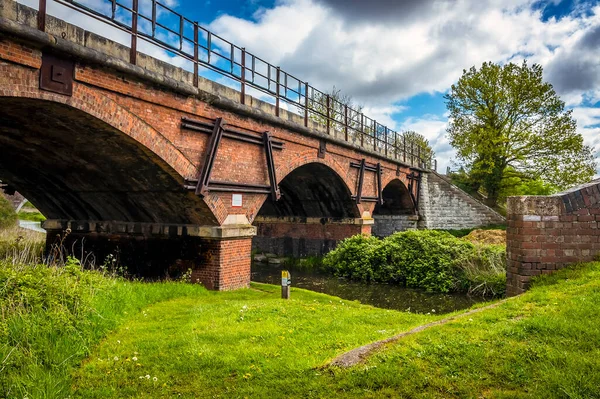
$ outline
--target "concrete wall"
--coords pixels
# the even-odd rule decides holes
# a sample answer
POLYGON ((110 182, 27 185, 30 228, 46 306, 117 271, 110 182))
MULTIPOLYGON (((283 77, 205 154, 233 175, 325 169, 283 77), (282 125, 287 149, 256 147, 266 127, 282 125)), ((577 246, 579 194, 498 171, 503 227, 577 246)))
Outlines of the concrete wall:
POLYGON ((528 196, 512 197, 508 198, 507 257, 507 295, 517 295, 527 290, 533 276, 551 273, 573 263, 593 261, 600 253, 600 179, 568 191, 551 196, 528 196))
POLYGON ((419 204, 419 212, 421 217, 419 221, 419 228, 426 229, 456 229, 471 228, 493 224, 502 224, 507 221, 504 217, 471 196, 453 184, 445 177, 434 172, 423 173, 419 204))

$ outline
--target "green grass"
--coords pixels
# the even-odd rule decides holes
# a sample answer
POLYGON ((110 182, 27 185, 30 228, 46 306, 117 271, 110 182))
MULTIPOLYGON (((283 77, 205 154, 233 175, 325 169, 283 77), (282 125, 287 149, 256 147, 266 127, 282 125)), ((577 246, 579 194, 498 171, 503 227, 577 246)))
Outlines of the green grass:
POLYGON ((17 215, 8 199, 4 196, 2 192, 0 192, 0 229, 10 228, 17 224, 17 215))
POLYGON ((443 316, 421 315, 378 309, 299 289, 292 289, 292 300, 281 301, 279 287, 254 283, 251 289, 228 292, 210 292, 197 285, 174 282, 151 283, 133 282, 92 271, 84 271, 73 261, 65 267, 25 266, 19 260, 32 258, 43 241, 39 235, 7 240, 0 262, 0 397, 59 398, 160 398, 167 397, 338 398, 420 397, 429 398, 469 397, 600 398, 600 262, 581 265, 537 280, 532 290, 495 308, 412 335, 374 354, 364 363, 348 369, 324 367, 330 359, 355 347, 388 337, 443 316), (31 255, 15 257, 21 251, 31 255))
POLYGON ((46 217, 38 211, 34 211, 22 210, 18 213, 18 219, 20 220, 24 220, 37 222, 41 222, 46 220, 46 217))
MULTIPOLYGON (((69 395, 71 387, 76 397, 161 397, 181 393, 188 397, 197 397, 199 391, 219 395, 248 389, 250 380, 258 384, 260 392, 275 395, 287 386, 286 380, 303 376, 314 377, 315 369, 338 353, 434 319, 440 316, 418 315, 374 308, 303 290, 293 290, 290 302, 281 300, 279 287, 258 284, 249 289, 223 293, 210 292, 197 285, 173 282, 153 283, 131 282, 90 271, 83 271, 73 262, 65 267, 30 266, 14 265, 7 260, 0 262, 0 397, 62 398, 69 395), (157 384, 139 376, 157 377, 157 384), (81 368, 76 367, 87 357, 81 368)), ((297 394, 306 387, 299 386, 297 394)))
POLYGON ((599 398, 600 375, 600 263, 593 263, 540 280, 531 291, 496 308, 428 330, 402 340, 373 355, 366 363, 347 369, 321 368, 332 357, 360 344, 390 336, 416 323, 431 320, 431 316, 419 316, 375 309, 296 289, 290 302, 279 301, 277 287, 256 285, 255 289, 228 293, 210 293, 200 298, 187 297, 159 303, 128 319, 95 349, 74 376, 74 396, 87 398, 238 397, 320 397, 324 398, 387 397, 425 398, 474 397, 599 398))

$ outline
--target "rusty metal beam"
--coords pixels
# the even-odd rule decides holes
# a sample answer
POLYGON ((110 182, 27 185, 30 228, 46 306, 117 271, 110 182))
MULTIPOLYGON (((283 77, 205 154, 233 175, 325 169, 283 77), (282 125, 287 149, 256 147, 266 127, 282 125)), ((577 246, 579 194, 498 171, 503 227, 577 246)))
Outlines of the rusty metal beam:
POLYGON ((382 168, 381 163, 377 163, 377 177, 378 203, 383 206, 383 202, 382 189, 383 191, 382 184, 382 168))
POLYGON ((355 197, 357 205, 361 203, 362 195, 362 191, 364 180, 365 165, 365 161, 364 157, 361 161, 360 165, 358 183, 357 193, 355 197))
POLYGON ((273 149, 271 139, 271 135, 268 131, 263 133, 263 137, 266 157, 267 166, 270 184, 271 192, 271 196, 273 201, 278 201, 281 197, 280 190, 277 183, 276 174, 275 163, 274 165, 273 149))
POLYGON ((223 134, 222 123, 222 118, 217 118, 215 122, 214 128, 207 147, 202 168, 198 180, 195 193, 203 197, 208 193, 210 180, 219 145, 223 134))

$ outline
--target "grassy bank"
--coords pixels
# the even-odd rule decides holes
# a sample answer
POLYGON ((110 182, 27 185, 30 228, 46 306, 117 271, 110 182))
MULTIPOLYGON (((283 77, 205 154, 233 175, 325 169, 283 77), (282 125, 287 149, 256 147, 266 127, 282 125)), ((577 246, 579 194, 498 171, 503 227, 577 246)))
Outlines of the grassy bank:
POLYGON ((432 318, 370 308, 303 291, 293 291, 293 301, 281 303, 276 287, 257 285, 251 290, 167 301, 147 308, 127 320, 95 349, 74 376, 74 396, 85 398, 235 397, 360 398, 400 397, 449 398, 477 397, 492 398, 598 398, 600 356, 600 264, 594 263, 540 280, 531 291, 496 308, 418 333, 380 351, 360 365, 347 369, 323 367, 329 359, 350 347, 386 337, 415 323, 432 318))
POLYGON ((72 384, 76 397, 163 397, 181 393, 188 397, 198 397, 197 392, 225 393, 232 387, 252 381, 262 387, 256 392, 276 392, 284 387, 288 378, 313 378, 313 369, 337 353, 436 318, 373 308, 302 290, 293 290, 293 300, 285 302, 280 299, 279 287, 254 284, 253 289, 224 293, 210 292, 197 285, 173 282, 153 283, 131 282, 92 271, 83 271, 75 261, 64 267, 25 266, 3 261, 0 265, 0 362, 0 397, 61 398, 70 394, 72 384), (116 329, 114 333, 102 342, 106 334, 116 329), (88 356, 81 369, 76 368, 88 356))

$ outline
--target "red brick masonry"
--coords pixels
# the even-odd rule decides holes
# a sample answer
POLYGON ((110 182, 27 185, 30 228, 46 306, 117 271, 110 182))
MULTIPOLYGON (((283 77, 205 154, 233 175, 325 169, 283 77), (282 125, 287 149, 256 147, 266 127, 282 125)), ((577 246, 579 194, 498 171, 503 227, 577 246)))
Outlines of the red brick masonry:
POLYGON ((596 180, 568 191, 551 196, 510 197, 508 201, 507 230, 507 296, 514 296, 528 289, 532 277, 542 274, 548 274, 574 263, 592 261, 600 251, 600 231, 597 226, 600 221, 600 182, 596 180))

